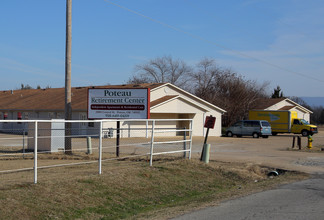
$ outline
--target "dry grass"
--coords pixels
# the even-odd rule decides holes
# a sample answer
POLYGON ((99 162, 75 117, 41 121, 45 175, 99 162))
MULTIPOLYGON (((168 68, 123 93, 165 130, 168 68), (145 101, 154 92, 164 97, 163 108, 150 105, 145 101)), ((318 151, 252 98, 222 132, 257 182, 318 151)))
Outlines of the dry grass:
MULTIPOLYGON (((274 187, 279 184, 306 178, 307 175, 290 172, 272 179, 268 178, 266 174, 271 169, 251 164, 227 163, 212 161, 207 165, 196 160, 186 160, 170 158, 161 158, 154 161, 153 167, 149 167, 146 157, 128 160, 107 162, 103 164, 103 175, 96 174, 98 169, 97 164, 92 164, 76 166, 45 169, 39 170, 38 184, 32 184, 32 171, 7 174, 0 174, 0 219, 124 219, 135 218, 164 219, 179 214, 188 210, 216 203, 222 200, 274 187)), ((64 158, 68 161, 72 158, 64 158)))

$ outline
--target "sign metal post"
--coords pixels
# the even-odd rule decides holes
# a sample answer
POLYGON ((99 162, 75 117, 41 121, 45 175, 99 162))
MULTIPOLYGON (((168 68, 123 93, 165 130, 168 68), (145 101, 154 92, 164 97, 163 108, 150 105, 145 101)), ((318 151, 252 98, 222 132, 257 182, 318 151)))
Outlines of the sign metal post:
POLYGON ((202 161, 203 160, 203 156, 205 152, 205 145, 206 147, 209 131, 210 127, 212 129, 214 129, 214 126, 216 121, 216 117, 213 117, 211 114, 210 116, 206 116, 204 127, 205 128, 207 128, 206 136, 205 137, 204 144, 203 146, 200 160, 202 161))

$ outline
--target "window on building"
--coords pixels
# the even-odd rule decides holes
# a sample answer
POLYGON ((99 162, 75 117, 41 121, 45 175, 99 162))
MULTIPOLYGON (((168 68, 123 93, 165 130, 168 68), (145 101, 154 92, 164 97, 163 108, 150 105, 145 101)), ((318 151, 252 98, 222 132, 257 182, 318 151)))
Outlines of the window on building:
MULTIPOLYGON (((80 117, 79 115, 80 120, 87 120, 87 115, 83 113, 80 113, 80 117)), ((82 121, 81 126, 86 126, 86 124, 87 123, 83 122, 82 121)))
POLYGON ((48 118, 51 119, 53 119, 55 115, 54 112, 49 112, 48 114, 48 118))

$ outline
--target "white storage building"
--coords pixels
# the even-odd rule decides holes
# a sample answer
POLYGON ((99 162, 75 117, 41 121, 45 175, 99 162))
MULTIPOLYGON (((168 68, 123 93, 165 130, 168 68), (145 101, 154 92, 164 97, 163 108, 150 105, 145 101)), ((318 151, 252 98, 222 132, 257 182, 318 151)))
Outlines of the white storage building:
POLYGON ((314 113, 313 112, 299 104, 293 101, 288 98, 271 98, 273 99, 268 99, 260 100, 258 104, 254 109, 259 110, 283 110, 296 111, 298 115, 298 117, 307 121, 310 122, 310 114, 314 113))

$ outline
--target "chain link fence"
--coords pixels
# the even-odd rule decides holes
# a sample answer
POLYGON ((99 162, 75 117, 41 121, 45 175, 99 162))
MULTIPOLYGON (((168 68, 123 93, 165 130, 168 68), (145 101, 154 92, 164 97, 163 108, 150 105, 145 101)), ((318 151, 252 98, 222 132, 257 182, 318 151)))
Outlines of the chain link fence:
POLYGON ((190 159, 191 155, 192 137, 192 120, 186 119, 175 119, 169 120, 163 119, 149 120, 86 120, 76 121, 54 120, 0 120, 0 182, 13 183, 18 181, 23 182, 28 182, 32 181, 37 184, 38 170, 42 169, 60 167, 93 164, 97 164, 99 175, 102 171, 102 163, 109 161, 135 157, 143 157, 150 161, 151 167, 155 157, 165 155, 175 157, 184 157, 190 159))

